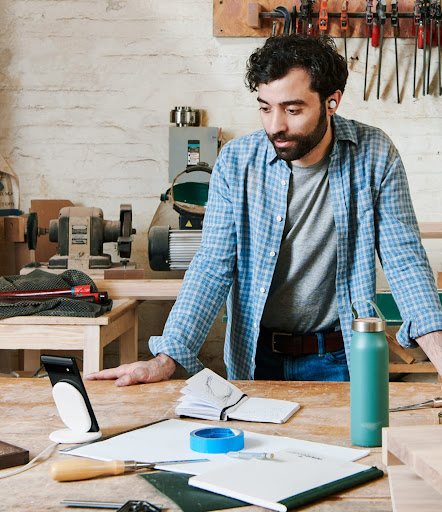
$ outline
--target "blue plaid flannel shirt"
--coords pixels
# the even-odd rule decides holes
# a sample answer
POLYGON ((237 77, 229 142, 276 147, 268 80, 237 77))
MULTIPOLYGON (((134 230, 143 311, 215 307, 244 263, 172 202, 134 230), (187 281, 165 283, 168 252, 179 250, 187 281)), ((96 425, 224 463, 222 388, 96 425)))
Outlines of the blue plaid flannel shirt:
MULTIPOLYGON (((186 273, 181 292, 170 314, 161 337, 151 337, 149 345, 154 356, 163 351, 194 375, 204 367, 197 356, 210 328, 227 299, 227 323, 224 356, 228 378, 242 380, 253 379, 256 347, 262 313, 272 279, 284 228, 289 180, 291 170, 285 161, 279 160, 263 129, 254 133, 231 141, 224 146, 213 169, 201 246, 186 273)), ((432 272, 422 245, 403 165, 398 152, 387 135, 378 129, 334 115, 334 142, 328 171, 337 236, 337 265, 336 286, 339 316, 348 360, 351 335, 351 301, 366 299, 376 300, 375 256, 377 252, 403 320, 397 339, 402 345, 408 347, 416 346, 415 338, 432 331, 442 330, 442 310, 432 272)), ((359 316, 374 316, 371 306, 357 305, 359 316)))

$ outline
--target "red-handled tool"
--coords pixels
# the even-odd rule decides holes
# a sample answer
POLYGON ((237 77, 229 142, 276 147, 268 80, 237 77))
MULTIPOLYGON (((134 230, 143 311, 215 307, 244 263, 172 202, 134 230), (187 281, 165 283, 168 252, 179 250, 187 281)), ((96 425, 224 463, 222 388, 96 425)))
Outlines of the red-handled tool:
POLYGON ((413 98, 417 97, 416 96, 416 77, 417 61, 417 57, 418 41, 419 37, 418 33, 420 28, 422 19, 421 12, 421 6, 419 0, 415 0, 413 16, 413 20, 415 29, 415 39, 414 60, 413 83, 413 98))
POLYGON ((379 21, 377 16, 374 16, 372 29, 371 42, 372 47, 377 47, 379 46, 380 34, 380 30, 379 21))
POLYGON ((365 102, 366 98, 366 87, 368 68, 368 57, 370 38, 372 28, 373 24, 373 14, 372 10, 373 4, 373 0, 366 0, 366 29, 367 33, 366 50, 365 77, 364 75, 364 93, 363 98, 365 102))
POLYGON ((75 296, 82 295, 87 295, 91 294, 91 285, 80 285, 69 288, 63 289, 54 289, 32 290, 22 290, 0 291, 0 297, 26 297, 30 296, 34 297, 38 296, 63 295, 71 295, 75 296))
POLYGON ((396 73, 396 80, 397 98, 397 102, 400 103, 399 81, 398 66, 398 61, 397 38, 397 33, 399 26, 398 8, 397 4, 397 0, 392 0, 391 7, 391 25, 393 28, 394 39, 395 51, 396 73))
POLYGON ((436 11, 435 15, 437 31, 438 51, 438 84, 439 96, 442 96, 441 75, 441 46, 440 41, 441 37, 440 22, 442 17, 441 8, 441 0, 436 0, 436 11))
POLYGON ((430 82, 430 77, 431 57, 433 41, 433 26, 435 18, 436 12, 436 0, 430 0, 429 14, 429 18, 430 32, 428 41, 429 41, 428 67, 427 78, 427 94, 429 94, 430 82))
POLYGON ((382 56, 383 44, 384 32, 384 28, 386 17, 386 0, 379 0, 376 7, 378 21, 380 26, 380 33, 379 54, 378 69, 377 92, 377 99, 379 99, 380 93, 380 80, 381 76, 382 56))

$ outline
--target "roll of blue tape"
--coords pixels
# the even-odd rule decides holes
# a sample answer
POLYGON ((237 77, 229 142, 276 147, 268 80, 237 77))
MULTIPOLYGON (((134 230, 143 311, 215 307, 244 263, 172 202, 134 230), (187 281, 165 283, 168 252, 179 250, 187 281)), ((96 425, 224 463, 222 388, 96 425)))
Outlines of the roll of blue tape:
POLYGON ((213 427, 215 428, 205 428, 192 431, 190 435, 190 448, 196 452, 205 453, 226 453, 230 451, 238 451, 244 448, 244 433, 241 429, 213 427))

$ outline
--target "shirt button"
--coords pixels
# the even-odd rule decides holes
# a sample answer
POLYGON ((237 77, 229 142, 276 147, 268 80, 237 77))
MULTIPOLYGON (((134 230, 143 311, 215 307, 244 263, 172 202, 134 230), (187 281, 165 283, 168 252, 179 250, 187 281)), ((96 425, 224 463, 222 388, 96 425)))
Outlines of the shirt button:
POLYGON ((262 287, 261 286, 260 291, 263 295, 264 294, 266 290, 264 289, 266 288, 262 287))
POLYGON ((287 183, 286 180, 282 180, 281 183, 284 187, 287 183))
POLYGON ((280 222, 282 221, 282 216, 278 215, 277 217, 277 221, 280 222))
POLYGON ((271 257, 275 257, 276 256, 276 252, 274 251, 270 251, 270 253, 269 253, 271 257))
POLYGON ((257 328, 258 326, 257 322, 254 322, 253 326, 255 327, 253 328, 257 328))

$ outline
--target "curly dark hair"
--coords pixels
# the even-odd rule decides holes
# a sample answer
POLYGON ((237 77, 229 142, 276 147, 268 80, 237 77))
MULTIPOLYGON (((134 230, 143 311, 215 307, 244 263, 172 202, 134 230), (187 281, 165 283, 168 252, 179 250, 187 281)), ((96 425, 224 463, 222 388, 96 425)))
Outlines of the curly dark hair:
POLYGON ((348 75, 347 65, 345 60, 337 51, 334 41, 329 37, 321 37, 317 39, 311 36, 291 35, 279 35, 267 39, 263 47, 256 49, 250 57, 247 63, 247 70, 245 78, 247 87, 252 91, 256 91, 260 84, 266 84, 274 80, 282 78, 288 74, 291 69, 298 68, 304 69, 311 77, 311 90, 318 93, 322 102, 337 90, 344 91, 348 75))

